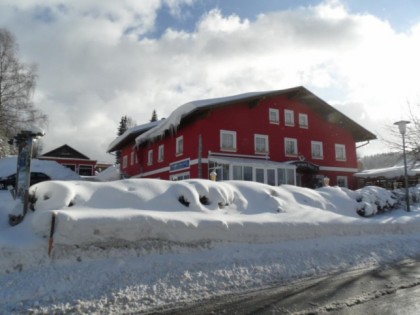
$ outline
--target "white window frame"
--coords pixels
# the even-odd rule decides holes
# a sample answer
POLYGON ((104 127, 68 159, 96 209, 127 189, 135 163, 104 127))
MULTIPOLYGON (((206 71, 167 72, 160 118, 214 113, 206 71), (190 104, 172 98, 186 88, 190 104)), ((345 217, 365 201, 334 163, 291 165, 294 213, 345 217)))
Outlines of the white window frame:
POLYGON ((190 172, 184 172, 182 173, 174 174, 170 175, 170 180, 173 181, 177 181, 186 179, 190 179, 191 178, 190 176, 190 172))
POLYGON ((149 149, 151 150, 148 150, 148 163, 146 164, 151 165, 153 164, 153 149, 149 149))
POLYGON ((307 129, 309 128, 308 115, 303 113, 299 113, 299 127, 302 128, 307 129))
POLYGON ((285 138, 284 141, 285 156, 292 157, 296 157, 298 154, 298 146, 297 139, 293 138, 285 138), (296 152, 291 153, 287 153, 288 145, 289 141, 291 143, 293 143, 294 151, 296 152))
POLYGON ((279 110, 274 108, 269 108, 269 120, 270 124, 275 124, 279 125, 280 123, 280 119, 279 110))
POLYGON ((313 159, 324 159, 323 144, 322 142, 318 141, 311 141, 311 155, 313 159), (319 146, 319 149, 320 155, 316 155, 315 153, 317 150, 316 151, 315 146, 319 146))
POLYGON ((130 154, 130 165, 133 165, 134 163, 134 152, 133 150, 130 154))
POLYGON ((163 162, 164 160, 164 146, 162 143, 160 146, 159 144, 158 151, 158 162, 163 162))
POLYGON ((337 176, 337 186, 348 188, 348 177, 346 176, 337 176), (344 185, 340 185, 340 181, 342 181, 344 185))
POLYGON ((183 154, 184 152, 184 140, 183 136, 180 136, 176 138, 176 156, 179 156, 183 154))
POLYGON ((122 168, 125 169, 127 168, 128 164, 128 157, 129 156, 125 155, 123 157, 123 163, 122 168))
POLYGON ((294 115, 294 111, 292 110, 285 109, 284 112, 285 117, 284 120, 284 124, 287 126, 295 126, 294 115))
POLYGON ((236 152, 237 150, 237 135, 236 131, 220 130, 220 149, 221 151, 236 152), (232 147, 224 146, 224 136, 232 136, 232 147))
POLYGON ((268 135, 256 134, 254 134, 254 146, 255 154, 268 154, 269 152, 269 142, 268 135), (264 142, 264 146, 265 150, 264 151, 258 150, 257 143, 257 139, 262 139, 264 142))
POLYGON ((346 161, 347 159, 346 150, 346 146, 343 144, 335 144, 335 157, 337 161, 346 161))

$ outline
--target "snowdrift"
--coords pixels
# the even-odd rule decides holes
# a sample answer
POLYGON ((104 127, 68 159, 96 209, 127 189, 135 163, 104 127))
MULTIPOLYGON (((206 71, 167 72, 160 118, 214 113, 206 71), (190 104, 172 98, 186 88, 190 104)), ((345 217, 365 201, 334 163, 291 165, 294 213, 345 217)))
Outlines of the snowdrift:
MULTIPOLYGON (((322 237, 326 235, 352 235, 356 225, 358 234, 386 233, 400 229, 398 218, 386 225, 380 220, 366 220, 359 216, 360 209, 365 209, 365 213, 373 214, 378 211, 378 199, 373 196, 371 188, 356 192, 338 187, 326 187, 316 190, 286 185, 275 187, 257 183, 237 181, 217 182, 206 180, 190 180, 175 182, 150 179, 128 179, 114 182, 51 181, 41 183, 31 187, 30 193, 33 197, 31 206, 34 211, 27 219, 31 220, 34 232, 40 236, 47 237, 50 230, 52 212, 56 214, 55 244, 70 245, 87 245, 97 243, 113 243, 121 241, 133 242, 148 239, 156 239, 180 242, 196 242, 206 240, 261 243, 322 237)), ((383 202, 390 204, 395 201, 390 193, 381 189, 383 202)), ((416 224, 405 224, 404 230, 420 231, 416 224)))

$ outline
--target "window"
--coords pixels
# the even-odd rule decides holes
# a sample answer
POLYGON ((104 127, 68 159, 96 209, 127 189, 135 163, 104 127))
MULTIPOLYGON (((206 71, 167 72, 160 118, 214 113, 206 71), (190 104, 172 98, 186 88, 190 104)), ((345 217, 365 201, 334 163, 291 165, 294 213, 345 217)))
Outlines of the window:
POLYGON ((182 155, 184 150, 184 145, 183 136, 179 136, 181 137, 176 138, 176 153, 177 157, 178 155, 182 155))
POLYGON ((308 116, 309 115, 300 113, 299 116, 299 127, 302 128, 308 128, 308 116))
POLYGON ((272 124, 279 124, 279 110, 277 109, 270 108, 269 111, 269 122, 272 124))
POLYGON ((294 118, 294 112, 291 110, 287 110, 286 108, 285 113, 285 125, 289 126, 293 126, 295 125, 294 118))
POLYGON ((312 158, 317 159, 323 159, 323 143, 318 141, 313 141, 312 140, 311 145, 312 158))
POLYGON ((158 162, 162 162, 164 159, 164 146, 163 144, 159 146, 158 149, 158 162))
POLYGON ((130 165, 133 165, 134 163, 134 151, 132 151, 130 155, 130 165))
POLYGON ((336 160, 343 161, 347 160, 346 159, 346 150, 345 145, 340 144, 336 144, 335 146, 335 150, 336 160))
POLYGON ((297 156, 298 154, 297 144, 297 140, 295 139, 289 138, 285 138, 285 155, 288 156, 297 156))
POLYGON ((257 134, 254 136, 255 152, 258 154, 265 154, 269 152, 268 145, 268 136, 266 135, 261 135, 257 134))
POLYGON ((127 168, 128 162, 128 156, 126 155, 124 156, 123 157, 123 169, 127 168))
POLYGON ((231 131, 221 130, 220 133, 220 146, 222 151, 236 151, 236 133, 235 131, 231 131))
POLYGON ((152 165, 153 163, 153 150, 149 150, 148 153, 148 165, 152 165))
POLYGON ((286 183, 290 185, 295 185, 296 181, 295 180, 296 174, 295 169, 288 169, 286 170, 286 174, 287 180, 286 178, 286 183))
POLYGON ((79 165, 79 169, 78 174, 82 176, 92 176, 93 174, 93 166, 89 165, 79 165))
POLYGON ((190 177, 190 173, 188 172, 184 172, 186 173, 181 173, 173 175, 170 176, 170 180, 175 181, 183 180, 185 179, 189 179, 190 177))
POLYGON ((347 176, 337 176, 337 184, 338 186, 347 188, 348 186, 348 180, 347 176))

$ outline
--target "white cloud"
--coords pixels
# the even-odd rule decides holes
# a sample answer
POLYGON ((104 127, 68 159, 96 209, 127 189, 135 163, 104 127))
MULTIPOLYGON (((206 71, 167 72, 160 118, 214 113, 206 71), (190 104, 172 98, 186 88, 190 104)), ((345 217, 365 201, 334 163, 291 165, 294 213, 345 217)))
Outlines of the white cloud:
POLYGON ((286 88, 302 84, 327 101, 335 100, 351 118, 368 117, 362 124, 375 133, 378 126, 398 117, 407 100, 415 95, 420 73, 418 58, 420 54, 420 23, 404 33, 398 33, 385 21, 371 15, 350 13, 339 1, 327 1, 315 6, 279 12, 260 14, 254 22, 235 15, 226 16, 216 9, 208 12, 199 18, 194 32, 190 32, 168 29, 161 38, 146 38, 145 35, 154 30, 157 11, 165 2, 172 10, 173 14, 178 14, 182 4, 192 4, 193 0, 169 1, 72 1, 63 6, 57 1, 43 2, 43 7, 38 6, 38 1, 10 1, 0 3, 0 20, 16 35, 24 60, 38 63, 40 76, 35 100, 38 106, 50 116, 50 123, 44 141, 46 149, 51 149, 71 140, 69 144, 94 159, 109 159, 105 152, 107 145, 114 139, 121 115, 129 115, 139 123, 148 122, 154 108, 160 117, 165 117, 180 104, 196 99, 223 96, 244 92, 286 88), (41 19, 47 12, 50 19, 41 19))

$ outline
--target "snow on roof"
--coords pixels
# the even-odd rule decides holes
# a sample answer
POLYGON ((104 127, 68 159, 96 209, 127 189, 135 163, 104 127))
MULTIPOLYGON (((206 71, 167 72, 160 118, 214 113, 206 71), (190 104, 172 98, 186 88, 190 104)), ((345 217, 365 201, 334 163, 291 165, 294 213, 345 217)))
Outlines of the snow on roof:
POLYGON ((141 133, 150 129, 154 127, 163 121, 163 118, 162 120, 151 122, 144 124, 135 126, 128 129, 121 135, 119 136, 110 143, 107 149, 107 152, 110 152, 115 151, 119 144, 123 142, 131 136, 135 136, 141 134, 141 133))
MULTIPOLYGON (((380 177, 389 178, 396 178, 404 176, 404 161, 402 157, 401 159, 396 162, 394 166, 390 167, 365 170, 361 172, 355 173, 354 176, 361 178, 376 178, 380 177)), ((407 176, 415 176, 420 174, 420 162, 414 154, 409 153, 407 156, 407 176)))
MULTIPOLYGON (((81 177, 76 173, 70 169, 54 161, 33 159, 31 161, 31 172, 41 172, 46 174, 55 180, 80 180, 81 177)), ((15 173, 17 169, 17 156, 8 156, 0 159, 0 177, 6 177, 15 173)))
POLYGON ((197 110, 211 106, 237 101, 260 96, 281 91, 267 91, 263 92, 252 92, 246 93, 225 97, 193 101, 182 105, 172 112, 169 117, 160 124, 138 136, 136 139, 136 145, 139 145, 147 140, 162 136, 163 136, 166 130, 175 130, 179 125, 182 118, 187 116, 197 110))
POLYGON ((327 103, 322 100, 302 86, 290 88, 289 89, 265 91, 261 92, 251 92, 225 97, 193 101, 182 105, 172 112, 168 118, 160 124, 138 136, 135 141, 137 146, 147 141, 163 136, 166 131, 176 130, 183 118, 198 110, 218 105, 225 105, 240 101, 251 101, 264 96, 271 96, 284 95, 290 93, 295 93, 303 103, 309 104, 315 111, 319 111, 326 115, 332 112, 339 114, 340 121, 354 136, 356 142, 374 140, 376 136, 343 114, 327 103))
MULTIPOLYGON (((366 170, 358 173, 356 173, 353 175, 360 178, 374 178, 379 177, 392 178, 396 178, 404 176, 404 166, 398 165, 392 167, 386 168, 366 170)), ((420 165, 418 164, 417 164, 412 167, 408 167, 407 171, 407 175, 410 176, 415 176, 419 174, 420 174, 420 165)))

